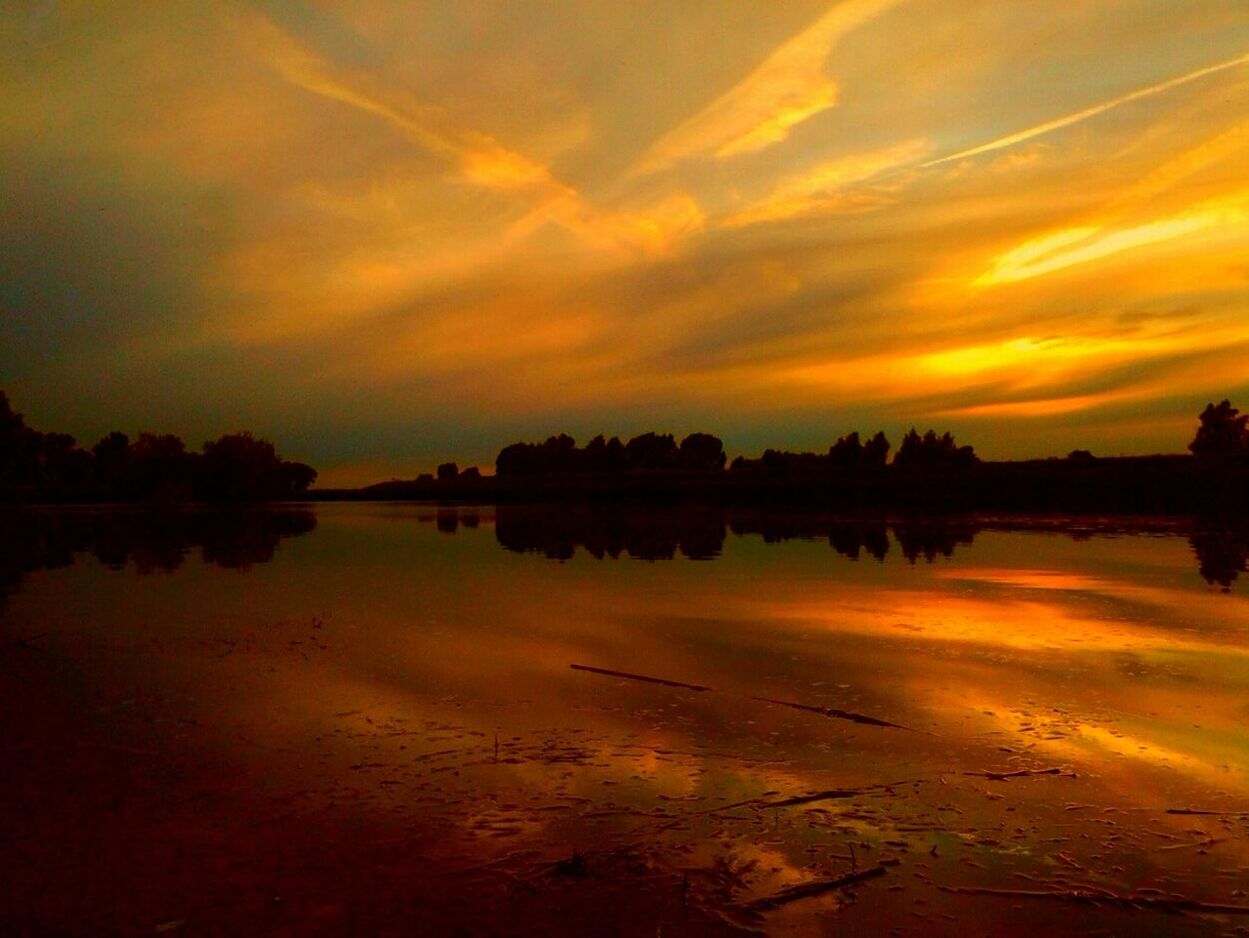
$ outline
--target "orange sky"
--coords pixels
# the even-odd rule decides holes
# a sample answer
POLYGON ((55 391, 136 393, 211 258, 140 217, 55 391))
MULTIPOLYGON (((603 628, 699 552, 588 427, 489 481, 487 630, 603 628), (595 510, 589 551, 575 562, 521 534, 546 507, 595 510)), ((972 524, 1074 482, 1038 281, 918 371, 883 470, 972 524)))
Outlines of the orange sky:
POLYGON ((421 4, 390 2, 54 3, 17 1, 0 21, 0 383, 36 427, 68 430, 88 444, 109 429, 177 431, 191 442, 245 426, 273 439, 283 453, 318 465, 330 485, 410 475, 446 458, 489 465, 501 444, 553 433, 718 432, 734 455, 773 446, 820 449, 849 429, 948 428, 987 457, 1182 450, 1205 401, 1249 399, 1249 6, 1224 0, 1091 0, 1077 4, 965 0, 871 0, 633 4, 579 0, 421 4))

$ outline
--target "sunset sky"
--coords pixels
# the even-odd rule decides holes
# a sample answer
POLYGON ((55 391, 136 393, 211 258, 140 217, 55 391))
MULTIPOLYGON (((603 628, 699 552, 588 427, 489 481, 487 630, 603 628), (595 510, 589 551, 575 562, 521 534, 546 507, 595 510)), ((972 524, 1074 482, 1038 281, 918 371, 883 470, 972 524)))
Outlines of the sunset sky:
POLYGON ((1204 403, 1227 396, 1249 410, 1249 4, 1238 0, 783 0, 600 0, 58 3, 15 0, 0 18, 0 385, 36 428, 69 431, 87 445, 109 430, 179 432, 195 448, 207 437, 247 427, 322 470, 323 484, 357 484, 427 471, 444 458, 490 466, 501 445, 565 430, 584 442, 595 434, 714 431, 733 455, 775 447, 822 450, 847 430, 948 429, 989 459, 1059 454, 1080 446, 1101 454, 1182 451, 1204 403))

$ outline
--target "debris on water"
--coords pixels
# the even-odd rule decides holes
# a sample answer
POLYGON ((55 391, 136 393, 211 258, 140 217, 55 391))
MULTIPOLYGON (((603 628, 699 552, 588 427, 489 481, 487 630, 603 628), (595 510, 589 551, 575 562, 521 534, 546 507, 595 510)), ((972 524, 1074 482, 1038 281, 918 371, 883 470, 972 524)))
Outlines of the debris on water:
POLYGON ((1056 767, 1041 769, 1023 769, 1005 772, 979 771, 969 771, 962 774, 969 776, 981 777, 994 781, 1007 781, 1013 778, 1043 776, 1047 775, 1076 778, 1076 773, 1056 767))
POLYGON ((896 860, 887 860, 878 865, 862 871, 851 873, 835 879, 812 882, 795 885, 750 903, 748 908, 753 911, 766 911, 797 900, 813 897, 885 875, 888 867, 898 864, 896 860))
POLYGON ((552 869, 552 875, 562 877, 584 879, 590 875, 590 869, 586 857, 578 851, 574 851, 571 856, 556 863, 552 869))
POLYGON ((1144 895, 1139 891, 1132 895, 1120 895, 1101 888, 1088 886, 1069 890, 1022 890, 982 887, 940 885, 943 891, 955 894, 993 896, 1011 898, 1052 900, 1080 904, 1113 906, 1131 910, 1152 909, 1171 913, 1178 912, 1197 912, 1215 914, 1240 914, 1249 915, 1249 906, 1232 904, 1208 903, 1179 896, 1163 897, 1144 895))
POLYGON ((862 724, 907 730, 912 729, 900 724, 848 710, 810 705, 764 697, 754 696, 752 699, 798 710, 815 713, 835 719, 840 719, 862 724))
POLYGON ((582 665, 573 663, 569 665, 571 669, 626 679, 701 692, 712 691, 711 687, 633 673, 582 665))
MULTIPOLYGON (((760 702, 783 706, 802 711, 815 713, 831 718, 845 720, 861 724, 915 731, 903 725, 872 716, 843 709, 811 705, 772 698, 752 695, 749 699, 760 702)), ((714 691, 713 687, 681 681, 573 663, 569 667, 574 670, 688 690, 702 693, 714 691)))

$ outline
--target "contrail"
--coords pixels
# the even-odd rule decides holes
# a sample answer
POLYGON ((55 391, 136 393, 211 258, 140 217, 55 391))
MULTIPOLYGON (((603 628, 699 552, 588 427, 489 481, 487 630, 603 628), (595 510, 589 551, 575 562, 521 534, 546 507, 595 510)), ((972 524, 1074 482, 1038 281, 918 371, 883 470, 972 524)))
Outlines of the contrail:
POLYGON ((1201 78, 1249 62, 1249 53, 1238 58, 1207 67, 1093 106, 1077 112, 957 153, 921 164, 922 167, 929 167, 1005 148, 1098 115, 1119 106, 1160 93, 1201 78))

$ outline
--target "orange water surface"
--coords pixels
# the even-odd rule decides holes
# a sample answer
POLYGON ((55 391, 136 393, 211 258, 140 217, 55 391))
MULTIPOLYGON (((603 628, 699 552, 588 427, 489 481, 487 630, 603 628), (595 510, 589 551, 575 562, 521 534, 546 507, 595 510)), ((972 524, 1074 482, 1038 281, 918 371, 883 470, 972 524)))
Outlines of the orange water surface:
POLYGON ((1237 535, 1160 520, 851 521, 715 509, 449 508, 361 504, 229 513, 189 510, 174 515, 103 509, 15 511, 0 516, 0 732, 0 920, 5 934, 1192 934, 1242 934, 1249 916, 1249 589, 1237 535))

